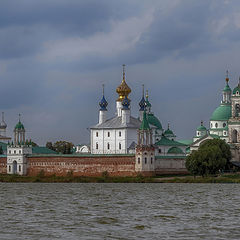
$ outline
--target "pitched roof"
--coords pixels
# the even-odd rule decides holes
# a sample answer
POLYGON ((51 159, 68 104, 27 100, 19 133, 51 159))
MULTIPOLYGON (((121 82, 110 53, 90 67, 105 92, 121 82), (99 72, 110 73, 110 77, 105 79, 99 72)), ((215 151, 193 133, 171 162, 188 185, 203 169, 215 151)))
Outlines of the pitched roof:
POLYGON ((131 116, 130 118, 130 122, 128 123, 122 123, 122 118, 121 116, 117 116, 112 118, 111 118, 100 124, 94 125, 96 126, 91 127, 91 129, 107 129, 124 128, 134 128, 139 129, 141 125, 141 121, 138 119, 131 116))
POLYGON ((162 136, 162 137, 156 144, 156 145, 161 146, 161 145, 168 146, 187 146, 187 145, 176 141, 172 140, 169 139, 164 136, 162 136))
POLYGON ((147 119, 147 118, 145 110, 143 114, 143 118, 140 128, 140 130, 149 130, 150 128, 149 123, 147 119))

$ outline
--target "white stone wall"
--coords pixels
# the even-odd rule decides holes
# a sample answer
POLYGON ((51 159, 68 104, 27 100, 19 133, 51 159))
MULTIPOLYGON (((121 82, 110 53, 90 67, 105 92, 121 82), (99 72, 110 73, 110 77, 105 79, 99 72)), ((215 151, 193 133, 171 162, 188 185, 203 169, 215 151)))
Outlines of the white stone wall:
POLYGON ((136 144, 137 142, 137 129, 99 129, 101 130, 96 129, 92 129, 91 132, 91 153, 94 154, 124 154, 128 153, 128 148, 134 140, 136 144), (98 150, 97 147, 97 143, 98 145, 98 150), (118 133, 121 132, 121 134, 118 133), (97 135, 98 132, 98 137, 97 135))
POLYGON ((154 171, 155 169, 155 163, 154 150, 150 151, 137 152, 136 154, 135 171, 139 172, 143 172, 154 171))
POLYGON ((156 159, 155 162, 155 171, 160 172, 164 172, 164 173, 177 171, 182 172, 188 171, 187 170, 185 166, 185 159, 177 159, 171 158, 173 159, 156 159))

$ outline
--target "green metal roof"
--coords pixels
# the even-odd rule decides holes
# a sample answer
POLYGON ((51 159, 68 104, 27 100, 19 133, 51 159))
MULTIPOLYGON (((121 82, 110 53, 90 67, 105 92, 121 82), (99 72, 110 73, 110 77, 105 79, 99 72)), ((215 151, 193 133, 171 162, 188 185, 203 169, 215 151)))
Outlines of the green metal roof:
POLYGON ((156 145, 161 146, 161 145, 168 146, 185 146, 187 145, 173 140, 171 140, 169 139, 164 136, 162 136, 162 137, 157 143, 156 141, 156 145))
POLYGON ((16 124, 15 129, 22 130, 24 129, 24 126, 20 121, 16 124))
POLYGON ((207 130, 205 126, 201 125, 197 128, 197 131, 206 131, 207 130))
POLYGON ((160 122, 157 117, 155 117, 153 113, 149 113, 147 116, 147 117, 149 124, 154 125, 152 126, 158 127, 156 128, 162 130, 162 126, 160 122))
POLYGON ((237 90, 238 91, 240 95, 240 84, 238 84, 237 87, 234 88, 233 93, 234 94, 236 94, 237 90))
POLYGON ((160 156, 155 156, 155 159, 184 159, 187 157, 185 156, 174 156, 162 155, 160 156))
POLYGON ((164 132, 165 137, 166 136, 175 136, 172 130, 168 129, 164 132))
POLYGON ((140 130, 149 130, 150 128, 147 117, 146 118, 146 114, 145 110, 143 114, 143 118, 140 128, 140 130))
POLYGON ((1 146, 3 151, 6 151, 7 149, 7 144, 3 142, 0 142, 0 146, 1 146))
POLYGON ((225 92, 231 92, 231 88, 229 87, 228 82, 223 90, 225 92))
POLYGON ((225 121, 229 120, 229 119, 231 116, 231 111, 232 109, 230 104, 221 104, 220 106, 216 108, 211 117, 210 120, 217 121, 225 121))
POLYGON ((184 154, 182 150, 183 149, 181 149, 177 147, 171 147, 168 151, 167 153, 170 154, 184 154))

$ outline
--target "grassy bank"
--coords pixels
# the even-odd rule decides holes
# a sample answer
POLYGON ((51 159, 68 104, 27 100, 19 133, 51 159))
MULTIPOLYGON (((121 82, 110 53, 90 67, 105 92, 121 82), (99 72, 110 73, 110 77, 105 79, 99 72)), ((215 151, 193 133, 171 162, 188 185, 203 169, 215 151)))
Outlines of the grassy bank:
POLYGON ((226 174, 218 176, 204 177, 205 178, 199 177, 195 177, 187 175, 188 176, 176 175, 167 175, 169 176, 164 175, 155 177, 145 177, 141 176, 133 177, 111 177, 107 176, 97 177, 80 177, 66 176, 62 177, 53 175, 51 176, 28 176, 10 175, 0 174, 0 182, 25 182, 23 183, 31 182, 54 183, 70 183, 68 182, 77 183, 240 183, 240 176, 239 172, 234 174, 226 174))

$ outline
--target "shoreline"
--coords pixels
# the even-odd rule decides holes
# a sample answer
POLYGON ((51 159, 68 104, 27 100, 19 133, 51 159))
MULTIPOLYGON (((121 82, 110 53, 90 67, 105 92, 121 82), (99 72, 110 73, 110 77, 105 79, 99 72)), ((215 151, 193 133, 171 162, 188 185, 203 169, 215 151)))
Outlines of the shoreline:
POLYGON ((37 183, 35 182, 42 183, 240 183, 240 173, 234 173, 230 174, 228 173, 217 176, 199 177, 201 176, 194 177, 190 175, 165 175, 150 177, 137 176, 135 177, 111 177, 107 176, 95 177, 87 177, 83 176, 79 177, 71 176, 54 176, 56 175, 48 176, 24 176, 14 175, 0 174, 0 182, 10 183, 8 182, 19 183, 37 183))

